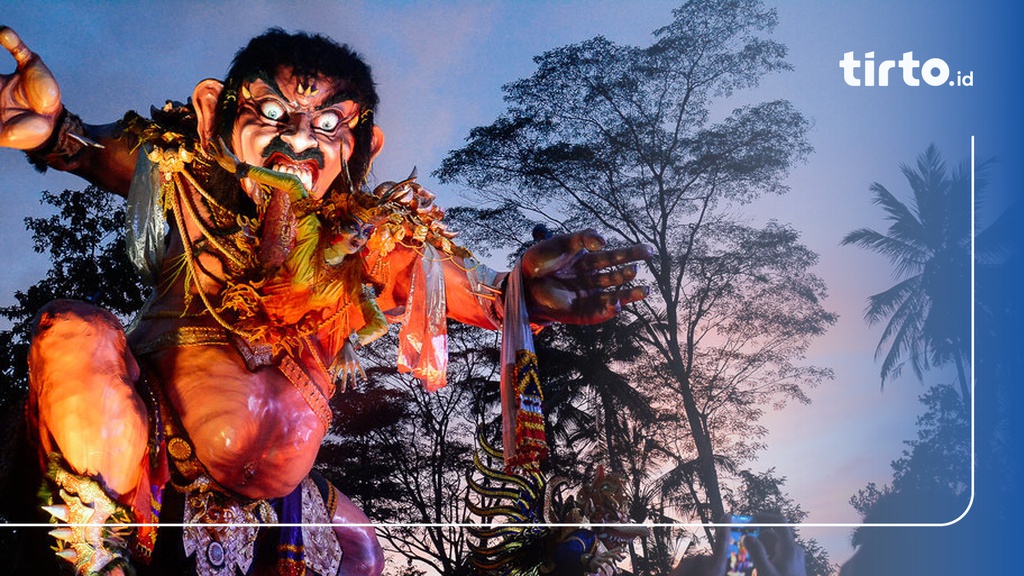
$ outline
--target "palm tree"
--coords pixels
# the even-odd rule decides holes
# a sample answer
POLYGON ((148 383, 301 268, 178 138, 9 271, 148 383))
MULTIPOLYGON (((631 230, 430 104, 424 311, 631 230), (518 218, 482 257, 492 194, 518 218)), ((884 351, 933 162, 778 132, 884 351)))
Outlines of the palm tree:
POLYGON ((865 227, 846 234, 841 244, 853 244, 884 255, 893 263, 894 286, 869 298, 864 318, 872 325, 888 319, 876 351, 876 358, 884 354, 881 369, 881 385, 898 376, 907 362, 922 381, 924 370, 953 363, 956 367, 961 397, 966 408, 970 399, 970 389, 964 365, 970 349, 970 183, 970 174, 965 166, 949 172, 941 155, 933 144, 917 160, 916 167, 900 165, 913 194, 907 205, 880 183, 873 183, 869 189, 874 193, 873 203, 882 206, 890 223, 886 235, 865 227))

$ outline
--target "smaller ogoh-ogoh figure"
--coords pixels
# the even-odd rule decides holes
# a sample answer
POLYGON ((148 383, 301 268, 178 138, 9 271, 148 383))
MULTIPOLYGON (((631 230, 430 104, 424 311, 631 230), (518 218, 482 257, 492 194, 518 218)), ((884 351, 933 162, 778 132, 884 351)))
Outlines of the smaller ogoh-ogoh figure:
MULTIPOLYGON (((613 317, 621 305, 643 298, 644 291, 624 286, 637 272, 629 263, 649 256, 645 246, 608 250, 593 230, 556 237, 532 247, 512 272, 498 274, 479 265, 468 251, 454 244, 428 194, 410 181, 378 194, 363 189, 372 162, 383 146, 383 133, 373 120, 378 98, 368 66, 351 50, 323 37, 269 30, 237 53, 225 80, 201 80, 186 104, 169 102, 146 118, 132 111, 110 125, 89 125, 64 108, 54 76, 13 30, 0 27, 0 42, 18 63, 14 74, 0 76, 0 146, 25 150, 36 168, 66 170, 127 199, 129 256, 153 286, 152 295, 126 334, 113 314, 85 302, 57 301, 40 311, 29 353, 30 376, 27 412, 54 502, 47 509, 64 526, 54 531, 59 555, 73 563, 78 574, 116 573, 132 564, 142 573, 148 563, 166 573, 188 570, 204 575, 270 570, 285 573, 378 575, 384 567, 381 549, 368 518, 338 490, 310 471, 334 415, 329 403, 340 375, 343 385, 353 373, 344 351, 350 336, 379 332, 379 310, 401 325, 399 365, 434 388, 444 384, 445 318, 504 332, 517 361, 502 361, 506 374, 530 374, 529 327, 551 322, 595 323, 613 317), (388 203, 362 251, 338 236, 346 222, 373 223, 359 214, 388 203), (152 527, 123 528, 124 523, 186 522, 178 538, 158 538, 152 527), (261 525, 279 523, 301 527, 264 530, 261 525)), ((528 463, 543 453, 533 402, 502 381, 509 458, 528 463)))
MULTIPOLYGON (((342 392, 366 376, 354 350, 375 341, 388 330, 387 318, 377 305, 365 261, 361 254, 377 225, 389 214, 399 215, 408 209, 398 201, 407 187, 414 186, 415 172, 405 182, 381 184, 372 195, 354 189, 324 212, 328 229, 314 213, 299 216, 291 207, 306 200, 307 192, 298 176, 259 166, 251 166, 238 160, 221 139, 211 152, 220 166, 240 179, 247 178, 259 184, 268 200, 262 226, 263 241, 258 261, 264 271, 275 271, 273 278, 256 286, 241 284, 235 289, 262 302, 265 316, 257 319, 268 324, 288 324, 311 307, 323 307, 333 302, 357 302, 364 325, 347 335, 335 325, 321 330, 321 338, 332 340, 323 346, 327 349, 339 348, 333 341, 344 335, 340 350, 328 366, 328 372, 342 392)), ((272 353, 273 341, 256 345, 272 353)))
POLYGON ((611 576, 618 573, 617 563, 624 558, 627 546, 633 539, 648 536, 647 527, 630 524, 626 511, 628 505, 622 478, 599 469, 592 481, 580 487, 575 494, 568 493, 568 480, 557 476, 549 478, 537 470, 521 468, 500 469, 492 463, 503 458, 503 454, 478 437, 479 451, 474 454, 474 462, 481 481, 470 477, 468 509, 490 525, 468 529, 475 541, 469 544, 472 564, 480 576, 611 576))

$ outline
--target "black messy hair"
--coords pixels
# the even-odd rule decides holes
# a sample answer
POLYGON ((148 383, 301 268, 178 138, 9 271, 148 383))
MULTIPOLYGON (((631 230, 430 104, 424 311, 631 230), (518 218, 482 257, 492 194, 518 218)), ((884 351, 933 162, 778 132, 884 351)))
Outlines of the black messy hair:
POLYGON ((321 75, 344 82, 343 90, 360 108, 360 119, 353 132, 355 143, 352 156, 348 164, 352 181, 358 185, 364 182, 372 160, 373 116, 379 101, 370 68, 361 57, 346 45, 342 45, 322 35, 300 32, 292 34, 278 28, 272 28, 249 41, 247 46, 237 52, 228 73, 218 106, 218 120, 223 138, 228 142, 238 110, 237 97, 242 84, 259 78, 270 79, 282 65, 293 67, 295 74, 301 76, 321 75))

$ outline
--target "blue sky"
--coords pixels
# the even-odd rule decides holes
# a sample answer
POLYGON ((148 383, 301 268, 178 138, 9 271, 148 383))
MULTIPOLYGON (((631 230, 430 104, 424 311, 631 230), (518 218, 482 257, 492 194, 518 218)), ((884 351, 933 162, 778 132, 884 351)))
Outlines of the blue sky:
MULTIPOLYGON (((810 138, 816 152, 791 174, 789 195, 758 204, 750 219, 776 218, 801 230, 803 241, 822 256, 818 271, 830 288, 829 307, 840 314, 840 322, 813 346, 808 362, 834 368, 836 379, 811 392, 813 403, 768 414, 771 431, 759 468, 772 467, 788 478, 787 489, 810 514, 809 522, 855 522, 858 518, 846 500, 868 481, 885 482, 890 476, 889 464, 913 435, 920 384, 911 378, 892 383, 881 393, 873 353, 880 331, 861 320, 866 297, 891 285, 889 266, 883 258, 838 243, 845 233, 862 226, 885 228, 880 210, 870 204, 869 184, 876 181, 899 193, 907 190, 898 165, 909 162, 934 142, 952 165, 968 158, 971 136, 975 136, 978 158, 1000 157, 992 174, 993 210, 1016 193, 1008 172, 1022 159, 1020 145, 1013 137, 1022 124, 1019 108, 1011 102, 1022 50, 1008 30, 1022 22, 1018 14, 1008 14, 995 2, 860 2, 826 3, 810 1, 777 3, 780 23, 774 38, 788 45, 795 71, 766 79, 759 87, 736 95, 722 110, 748 102, 786 97, 815 122, 810 138), (876 53, 876 60, 898 59, 909 50, 919 59, 942 58, 955 73, 972 71, 974 87, 906 87, 894 78, 890 87, 847 87, 838 62, 847 51, 876 53)), ((416 165, 423 183, 438 194, 442 206, 461 202, 457 190, 442 187, 428 176, 448 150, 458 147, 472 127, 490 123, 502 109, 501 85, 532 73, 532 55, 601 34, 616 42, 647 45, 652 30, 671 21, 672 1, 394 2, 51 2, 5 7, 2 18, 46 61, 61 82, 66 106, 94 124, 113 121, 129 108, 143 111, 168 99, 185 100, 199 79, 222 76, 234 52, 252 36, 271 26, 324 33, 357 49, 373 66, 383 100, 376 119, 387 135, 386 148, 374 168, 380 180, 403 178, 416 165)), ((40 213, 37 191, 82 187, 76 178, 58 174, 37 175, 17 152, 0 152, 0 190, 6 206, 0 214, 0 260, 7 271, 0 280, 0 304, 10 303, 13 290, 27 286, 43 273, 46 262, 32 257, 22 218, 40 213)), ((822 529, 809 533, 821 539, 837 562, 848 557, 847 529, 822 529)), ((0 71, 10 71, 14 61, 0 58, 0 71)))

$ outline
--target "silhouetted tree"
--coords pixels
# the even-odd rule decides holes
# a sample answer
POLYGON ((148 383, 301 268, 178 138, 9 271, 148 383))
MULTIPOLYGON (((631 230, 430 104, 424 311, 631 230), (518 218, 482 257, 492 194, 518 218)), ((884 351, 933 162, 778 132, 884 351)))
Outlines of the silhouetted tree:
MULTIPOLYGON (((945 574, 981 573, 979 561, 988 560, 985 554, 964 553, 962 542, 967 533, 993 529, 986 523, 972 527, 970 519, 991 518, 993 514, 977 511, 953 526, 934 529, 916 527, 872 528, 871 523, 922 524, 947 524, 959 519, 970 509, 977 489, 973 486, 971 421, 963 410, 960 396, 952 385, 938 385, 931 388, 920 397, 927 410, 917 419, 917 439, 906 442, 907 446, 900 457, 892 462, 893 480, 882 486, 871 482, 851 498, 849 503, 862 515, 865 525, 854 530, 851 541, 857 550, 842 574, 851 576, 916 573, 945 574), (907 554, 906 550, 927 550, 927 554, 907 554)), ((980 476, 999 476, 1000 472, 989 463, 980 476)), ((991 439, 981 438, 983 448, 991 439)))
POLYGON ((111 311, 126 321, 140 308, 145 299, 146 292, 140 278, 126 256, 124 241, 125 216, 123 200, 90 186, 83 190, 66 190, 59 194, 43 191, 41 202, 56 209, 56 213, 48 217, 25 219, 26 227, 32 234, 35 252, 47 255, 51 265, 44 278, 25 290, 15 291, 16 304, 0 307, 0 316, 10 322, 11 327, 0 334, 0 371, 3 381, 0 403, 9 402, 23 394, 27 387, 27 347, 33 319, 42 306, 55 299, 76 299, 90 301, 111 311))
MULTIPOLYGON (((913 194, 906 204, 880 183, 872 183, 873 202, 883 208, 890 224, 886 234, 867 228, 858 229, 846 235, 841 243, 860 246, 886 256, 894 265, 893 276, 897 281, 894 286, 869 298, 865 316, 869 324, 887 321, 875 355, 884 356, 881 368, 882 385, 900 374, 907 362, 921 380, 925 369, 952 363, 956 368, 962 402, 965 408, 970 404, 970 386, 964 364, 969 360, 971 295, 970 289, 971 195, 970 174, 965 166, 950 173, 937 149, 932 144, 919 156, 915 167, 900 165, 913 194)), ((978 178, 976 193, 984 188, 985 178, 978 178)))
POLYGON ((466 565, 466 532, 448 524, 466 523, 468 513, 465 506, 466 473, 473 468, 472 451, 478 431, 484 431, 498 408, 498 352, 496 335, 460 325, 450 324, 448 386, 435 392, 426 392, 421 383, 407 375, 398 374, 394 367, 396 341, 392 334, 364 349, 364 362, 370 382, 333 400, 337 419, 321 451, 318 468, 347 495, 357 501, 372 520, 381 524, 377 531, 393 558, 405 558, 410 563, 402 568, 389 568, 389 573, 414 574, 424 568, 435 574, 455 574, 466 565))
MULTIPOLYGON (((870 483, 850 499, 851 505, 863 515, 867 515, 878 501, 888 498, 891 493, 944 494, 950 499, 960 498, 965 508, 969 498, 971 486, 971 425, 969 417, 964 413, 957 391, 950 385, 938 385, 929 389, 920 398, 927 410, 917 419, 917 438, 906 442, 907 446, 900 457, 892 462, 893 478, 891 484, 880 487, 875 483, 870 483)), ((945 520, 954 519, 956 515, 945 520)))
MULTIPOLYGON (((888 236, 865 234, 857 244, 890 256, 903 280, 888 292, 910 282, 914 290, 906 289, 908 311, 929 316, 927 320, 909 313, 899 320, 908 326, 892 334, 920 339, 901 348, 902 362, 910 362, 918 372, 956 360, 942 351, 952 343, 960 342, 957 383, 932 385, 920 398, 926 410, 917 420, 917 435, 892 465, 893 479, 882 486, 871 482, 849 500, 867 523, 947 523, 964 515, 956 524, 941 528, 858 528, 852 539, 857 551, 843 575, 914 573, 949 574, 999 572, 1006 564, 1002 555, 965 551, 963 543, 971 534, 992 533, 988 550, 1013 549, 1013 533, 996 528, 1001 523, 1013 524, 1021 513, 1020 483, 1021 469, 1011 438, 1020 438, 1021 421, 1009 399, 1020 372, 1020 354, 1005 353, 1006 343, 1021 331, 1021 310, 1012 279, 1020 275, 1020 204, 1015 202, 997 215, 989 214, 993 205, 984 201, 988 185, 987 170, 992 160, 974 168, 975 206, 979 225, 974 237, 975 286, 973 303, 970 292, 970 171, 966 163, 950 173, 937 150, 931 145, 919 158, 915 168, 903 166, 914 195, 906 204, 872 187, 891 222, 888 236), (974 308, 977 358, 971 358, 969 313, 974 308), (974 360, 972 375, 977 377, 973 396, 965 364, 968 359, 974 360), (929 549, 926 555, 905 554, 912 549, 929 549)), ((899 344, 893 335, 889 347, 899 344)))
POLYGON ((614 367, 648 398, 650 406, 687 423, 687 438, 665 436, 666 426, 641 430, 674 466, 687 469, 665 493, 688 499, 698 517, 709 522, 725 513, 719 472, 753 455, 764 432, 755 424, 763 405, 781 405, 787 398, 807 401, 802 389, 831 376, 827 371, 797 365, 810 341, 836 320, 821 304, 826 288, 809 270, 817 257, 799 244, 795 230, 773 222, 759 229, 739 222, 734 209, 764 194, 784 193, 783 176, 811 150, 805 138, 808 123, 790 103, 782 100, 743 106, 716 123, 711 120, 716 100, 756 84, 764 74, 788 69, 784 46, 767 38, 777 22, 775 12, 752 0, 723 3, 699 0, 688 2, 673 12, 674 21, 655 32, 655 43, 645 48, 618 45, 602 37, 551 50, 535 58, 537 72, 504 88, 508 109, 491 125, 472 129, 466 146, 449 154, 436 174, 444 181, 465 184, 485 206, 466 211, 495 220, 490 238, 495 247, 514 248, 521 239, 505 223, 540 222, 564 231, 592 225, 617 242, 646 243, 655 249, 647 277, 653 295, 634 308, 636 333, 648 352, 645 372, 626 365, 614 367), (715 428, 727 422, 751 423, 742 440, 730 435, 741 430, 715 428))
MULTIPOLYGON (((786 479, 776 475, 775 468, 759 473, 748 470, 740 471, 741 485, 727 496, 734 514, 775 514, 791 523, 802 523, 808 514, 783 491, 786 479)), ((827 553, 815 539, 805 539, 800 537, 798 530, 794 529, 797 542, 804 548, 808 576, 828 576, 834 572, 836 568, 829 560, 827 553)))

